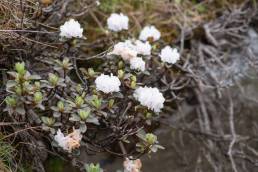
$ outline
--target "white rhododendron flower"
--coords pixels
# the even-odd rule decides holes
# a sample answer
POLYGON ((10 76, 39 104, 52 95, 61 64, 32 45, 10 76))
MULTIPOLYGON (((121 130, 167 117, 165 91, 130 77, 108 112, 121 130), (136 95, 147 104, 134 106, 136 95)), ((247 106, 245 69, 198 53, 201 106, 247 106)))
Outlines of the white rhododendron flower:
POLYGON ((135 43, 136 49, 138 54, 147 55, 151 55, 151 50, 152 48, 148 41, 146 42, 145 43, 139 40, 135 41, 135 43))
POLYGON ((180 59, 180 55, 177 49, 175 47, 174 49, 169 46, 166 46, 166 47, 162 49, 160 55, 158 56, 160 56, 162 61, 165 62, 172 64, 174 64, 180 59))
POLYGON ((150 38, 153 38, 154 41, 156 41, 160 39, 161 35, 162 34, 158 31, 160 30, 157 30, 155 26, 145 26, 141 32, 139 38, 139 39, 143 41, 147 41, 149 37, 150 38))
POLYGON ((58 144, 58 145, 64 149, 64 150, 68 150, 68 144, 67 146, 68 141, 68 138, 64 136, 64 134, 60 131, 62 130, 58 129, 57 133, 54 138, 54 139, 58 144))
POLYGON ((117 13, 113 13, 107 20, 108 29, 109 29, 116 32, 123 30, 127 30, 128 28, 129 18, 123 14, 122 13, 118 14, 117 13))
POLYGON ((141 160, 140 159, 132 160, 131 160, 127 158, 126 159, 123 163, 124 168, 124 172, 140 172, 140 170, 142 166, 141 160))
POLYGON ((123 60, 127 61, 135 57, 137 57, 137 51, 136 51, 134 46, 132 45, 131 41, 127 41, 123 42, 120 42, 115 45, 113 50, 110 54, 120 55, 123 59, 123 60))
POLYGON ((69 152, 70 152, 74 149, 79 147, 80 145, 80 143, 82 136, 80 132, 80 130, 76 130, 74 129, 72 133, 71 133, 66 136, 65 137, 63 133, 62 133, 60 129, 58 129, 57 133, 54 137, 54 139, 58 144, 61 147, 65 150, 69 152))
POLYGON ((117 43, 114 47, 112 52, 108 54, 112 54, 119 55, 124 59, 122 60, 128 61, 132 59, 133 58, 137 57, 137 54, 147 55, 151 55, 151 48, 152 48, 149 42, 145 42, 145 43, 139 40, 135 41, 127 40, 126 41, 117 43))
POLYGON ((97 77, 95 81, 96 87, 97 90, 100 91, 104 92, 104 93, 119 92, 121 83, 118 77, 114 76, 111 74, 110 76, 108 75, 101 74, 101 75, 97 77))
POLYGON ((72 38, 79 38, 83 37, 83 30, 80 25, 78 21, 73 20, 75 19, 70 19, 70 20, 64 23, 64 25, 60 26, 60 35, 61 37, 72 38))
POLYGON ((130 61, 130 68, 133 69, 143 71, 145 70, 145 61, 143 61, 143 59, 139 57, 134 57, 136 58, 132 58, 130 61))
POLYGON ((142 105, 147 107, 155 112, 160 112, 164 105, 165 99, 162 94, 157 88, 148 87, 144 86, 146 87, 140 87, 135 90, 134 95, 134 96, 141 104, 142 105))
POLYGON ((97 6, 101 5, 101 4, 99 0, 97 0, 96 3, 97 6))
POLYGON ((128 47, 131 49, 132 49, 136 50, 136 46, 135 46, 133 41, 129 39, 129 40, 124 41, 124 42, 127 46, 128 47))

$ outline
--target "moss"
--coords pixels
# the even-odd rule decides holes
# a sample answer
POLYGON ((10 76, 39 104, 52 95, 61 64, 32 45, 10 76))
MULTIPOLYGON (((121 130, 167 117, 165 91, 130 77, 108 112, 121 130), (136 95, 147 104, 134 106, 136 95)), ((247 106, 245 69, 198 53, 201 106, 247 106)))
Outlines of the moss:
POLYGON ((65 172, 65 171, 69 172, 67 171, 72 172, 79 172, 79 170, 74 169, 76 168, 71 168, 71 166, 67 165, 67 163, 59 158, 55 157, 50 157, 47 161, 45 165, 46 169, 44 169, 48 172, 65 172))
POLYGON ((64 162, 59 159, 55 158, 51 158, 47 163, 46 168, 47 166, 47 171, 52 172, 60 172, 64 171, 64 162))

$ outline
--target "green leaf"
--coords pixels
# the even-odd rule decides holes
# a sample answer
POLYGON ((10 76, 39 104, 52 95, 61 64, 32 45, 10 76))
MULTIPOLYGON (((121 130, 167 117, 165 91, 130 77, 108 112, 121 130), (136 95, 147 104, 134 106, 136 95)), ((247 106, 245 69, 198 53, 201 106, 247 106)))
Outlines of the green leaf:
POLYGON ((53 115, 55 118, 59 118, 61 115, 61 113, 60 112, 56 112, 56 110, 53 114, 53 115))
POLYGON ((17 85, 17 82, 13 80, 8 80, 7 83, 6 87, 13 87, 17 85))
POLYGON ((140 139, 145 140, 145 138, 146 132, 143 130, 139 130, 137 134, 136 134, 140 139))
POLYGON ((30 75, 29 78, 29 80, 40 80, 42 78, 38 75, 30 75))
POLYGON ((14 78, 16 78, 17 74, 16 72, 11 71, 7 72, 7 73, 14 78))
POLYGON ((78 112, 79 115, 82 120, 86 120, 89 116, 90 114, 90 110, 81 110, 81 108, 78 112))
POLYGON ((76 121, 74 122, 80 121, 80 117, 79 116, 75 114, 71 114, 71 117, 68 119, 71 121, 76 121))
POLYGON ((99 123, 99 121, 97 117, 91 117, 91 116, 85 121, 88 123, 92 123, 97 125, 101 125, 99 123))
POLYGON ((20 114, 22 115, 26 115, 24 114, 26 113, 24 107, 19 106, 19 107, 16 108, 15 111, 20 114))
POLYGON ((42 122, 48 126, 50 126, 54 125, 55 121, 55 119, 50 117, 46 117, 45 116, 41 117, 42 122))
POLYGON ((53 125, 55 127, 59 127, 63 125, 61 122, 57 122, 53 125))
POLYGON ((86 124, 80 124, 80 128, 79 128, 81 132, 81 133, 85 133, 87 131, 87 127, 86 124))
POLYGON ((123 94, 119 92, 117 92, 113 93, 113 95, 114 97, 123 99, 124 97, 124 95, 123 94))
POLYGON ((103 169, 101 169, 99 164, 94 165, 93 163, 89 164, 86 164, 85 166, 86 172, 103 172, 103 169))
POLYGON ((166 148, 160 145, 154 145, 159 149, 164 149, 166 148))
POLYGON ((41 103, 36 106, 42 110, 45 110, 45 108, 41 103))
POLYGON ((47 131, 51 130, 49 129, 51 128, 45 125, 43 125, 42 128, 43 130, 47 131))
POLYGON ((151 151, 155 153, 156 151, 157 153, 158 148, 154 145, 150 147, 151 151))

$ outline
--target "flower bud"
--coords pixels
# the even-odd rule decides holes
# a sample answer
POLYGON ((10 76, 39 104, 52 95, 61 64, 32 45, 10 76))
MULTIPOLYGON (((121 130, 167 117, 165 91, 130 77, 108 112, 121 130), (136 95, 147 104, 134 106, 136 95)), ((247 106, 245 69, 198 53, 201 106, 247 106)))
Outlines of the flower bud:
POLYGON ((120 69, 119 71, 118 69, 118 78, 121 79, 124 77, 124 71, 120 69))
POLYGON ((136 82, 134 81, 132 81, 130 85, 131 88, 134 89, 136 88, 136 82))
POLYGON ((17 104, 17 102, 15 98, 13 97, 7 96, 9 97, 6 97, 5 101, 7 105, 11 107, 15 107, 17 104))
POLYGON ((15 76, 15 81, 18 83, 22 83, 24 81, 24 77, 18 74, 18 75, 15 76))
POLYGON ((34 89, 37 91, 39 91, 41 87, 40 81, 39 83, 38 81, 34 83, 34 89))
POLYGON ((22 84, 23 86, 22 94, 23 93, 28 93, 31 88, 31 86, 29 82, 27 81, 26 81, 22 84))
POLYGON ((83 110, 79 110, 79 115, 82 120, 86 120, 89 116, 90 115, 90 111, 89 110, 87 111, 83 110))
POLYGON ((22 95, 22 88, 20 86, 16 86, 15 89, 15 93, 20 96, 22 95))
POLYGON ((34 96, 34 101, 37 105, 38 104, 43 100, 43 96, 41 92, 39 91, 35 93, 34 96))
POLYGON ((21 62, 19 62, 15 64, 15 70, 16 70, 18 74, 23 75, 25 75, 26 71, 25 67, 25 63, 23 62, 19 63, 21 62))
POLYGON ((86 171, 89 172, 101 172, 104 171, 100 168, 99 164, 95 165, 92 163, 91 164, 86 166, 86 171))
POLYGON ((76 96, 75 103, 77 107, 81 107, 84 103, 84 99, 80 96, 76 96))
POLYGON ((145 114, 146 119, 147 118, 148 119, 152 118, 152 113, 148 112, 145 114))
POLYGON ((124 66, 124 62, 123 61, 119 61, 118 66, 119 69, 122 69, 124 66))
POLYGON ((57 86, 59 79, 60 78, 56 75, 52 73, 50 73, 49 76, 49 81, 51 85, 55 87, 56 86, 57 86))
POLYGON ((43 116, 41 119, 45 125, 46 124, 48 126, 53 126, 55 123, 55 119, 51 117, 47 117, 43 116))
POLYGON ((146 142, 150 145, 154 145, 152 144, 156 143, 157 139, 157 136, 151 133, 147 133, 145 136, 146 142))
POLYGON ((86 92, 82 92, 81 97, 84 98, 85 98, 86 94, 86 92))
POLYGON ((95 72, 93 68, 88 68, 88 74, 90 77, 94 77, 95 76, 95 72))
POLYGON ((115 100, 114 99, 110 99, 108 103, 108 107, 111 109, 113 107, 115 100))
POLYGON ((68 70, 71 64, 69 63, 69 59, 68 58, 64 58, 62 62, 62 66, 64 70, 68 70))
POLYGON ((98 96, 94 95, 93 96, 93 100, 92 98, 91 104, 97 109, 99 109, 101 107, 102 99, 99 99, 98 96))
POLYGON ((59 113, 60 112, 64 112, 64 102, 62 101, 58 101, 57 105, 59 113))
POLYGON ((136 76, 134 75, 132 75, 131 78, 131 80, 136 82, 137 80, 136 76))
POLYGON ((83 89, 81 85, 82 84, 77 84, 76 89, 77 93, 81 93, 81 92, 83 89))

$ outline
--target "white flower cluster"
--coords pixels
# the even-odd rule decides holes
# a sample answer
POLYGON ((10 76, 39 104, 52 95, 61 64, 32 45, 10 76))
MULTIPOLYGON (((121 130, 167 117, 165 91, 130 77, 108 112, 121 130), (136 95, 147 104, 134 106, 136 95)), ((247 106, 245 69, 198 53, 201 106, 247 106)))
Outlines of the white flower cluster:
POLYGON ((157 30, 155 26, 145 26, 141 32, 139 38, 140 40, 145 41, 146 41, 150 38, 151 38, 155 41, 159 40, 161 36, 161 34, 158 29, 157 30))
MULTIPOLYGON (((117 43, 114 47, 113 51, 109 54, 113 54, 121 56, 123 60, 130 63, 130 68, 134 70, 145 71, 145 62, 142 57, 138 57, 138 55, 142 55, 146 57, 144 58, 149 58, 151 54, 152 48, 148 40, 156 41, 160 39, 161 34, 157 28, 153 25, 149 25, 144 27, 140 33, 139 40, 129 40, 122 42, 117 43)), ((156 88, 149 87, 145 86, 146 87, 140 87, 135 90, 134 95, 135 99, 139 101, 142 105, 155 112, 160 112, 164 105, 165 99, 160 91, 156 88)), ((117 14, 113 13, 109 18, 107 22, 109 30, 118 31, 125 29, 128 29, 128 21, 129 21, 128 17, 121 14, 117 14)), ((169 46, 162 49, 159 55, 162 61, 167 63, 174 64, 180 59, 180 55, 177 49, 174 49, 169 46)), ((112 85, 102 82, 103 86, 102 87, 109 85, 104 92, 111 92, 112 85)), ((104 90, 103 88, 99 88, 97 81, 98 77, 95 82, 98 90, 104 90)), ((119 91, 119 85, 117 90, 119 91)))
POLYGON ((130 41, 126 41, 124 42, 120 42, 115 45, 113 50, 110 54, 118 55, 122 57, 124 61, 128 61, 133 58, 136 57, 137 57, 137 51, 136 51, 134 46, 132 45, 130 41))
POLYGON ((149 87, 145 86, 146 87, 140 87, 135 90, 134 95, 135 99, 139 101, 141 104, 142 105, 147 107, 155 112, 160 112, 164 105, 165 99, 160 91, 156 88, 149 87))
POLYGON ((54 139, 58 144, 61 147, 65 150, 69 152, 70 152, 74 149, 79 147, 80 145, 80 143, 82 136, 80 132, 80 130, 72 130, 74 131, 66 136, 65 137, 63 133, 62 133, 60 129, 58 129, 57 133, 54 137, 54 139))
POLYGON ((114 76, 111 74, 110 76, 108 75, 101 74, 101 75, 97 77, 95 81, 96 87, 97 90, 106 93, 119 92, 121 83, 118 77, 114 76))
POLYGON ((60 26, 60 35, 61 37, 70 38, 79 38, 83 37, 83 30, 80 25, 79 22, 74 20, 75 19, 70 19, 70 20, 64 23, 64 25, 60 26))
POLYGON ((162 61, 165 62, 172 64, 174 64, 180 59, 180 55, 177 49, 176 48, 172 49, 170 46, 166 46, 166 47, 162 49, 160 55, 158 56, 160 56, 162 61))
POLYGON ((123 60, 127 61, 135 57, 137 57, 137 54, 146 55, 151 55, 151 50, 152 48, 149 42, 143 42, 139 40, 137 40, 134 42, 130 40, 125 40, 127 41, 117 43, 114 47, 113 51, 110 54, 120 55, 123 59, 123 60))
POLYGON ((140 57, 135 57, 134 59, 133 57, 130 61, 130 68, 134 70, 138 70, 143 71, 145 70, 145 61, 140 57))
POLYGON ((139 40, 138 40, 136 41, 135 42, 135 47, 138 54, 144 55, 148 56, 151 55, 151 50, 152 48, 148 41, 144 42, 143 42, 139 40))
POLYGON ((109 29, 116 32, 124 30, 127 30, 128 28, 129 18, 123 14, 122 13, 118 14, 117 13, 113 13, 107 20, 108 29, 109 29))
POLYGON ((130 63, 130 68, 134 70, 138 70, 143 71, 145 70, 145 63, 142 58, 136 56, 139 54, 146 55, 150 55, 151 53, 151 44, 150 46, 149 42, 143 42, 138 40, 134 42, 130 41, 132 40, 128 40, 124 42, 120 42, 115 45, 113 50, 110 54, 120 55, 123 59, 125 61, 129 61, 130 63))
POLYGON ((127 158, 126 159, 123 163, 124 168, 124 172, 140 172, 142 165, 141 161, 140 159, 132 160, 131 160, 127 158))

